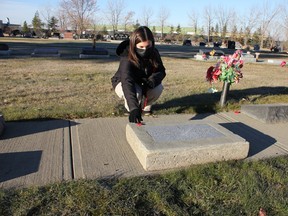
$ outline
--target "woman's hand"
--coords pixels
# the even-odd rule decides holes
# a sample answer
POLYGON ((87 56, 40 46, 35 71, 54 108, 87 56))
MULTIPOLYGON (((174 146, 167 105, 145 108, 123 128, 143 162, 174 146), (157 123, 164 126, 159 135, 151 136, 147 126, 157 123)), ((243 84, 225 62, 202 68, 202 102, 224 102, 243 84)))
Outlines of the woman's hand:
POLYGON ((143 121, 141 114, 141 110, 139 109, 135 109, 131 111, 130 110, 129 121, 129 122, 136 123, 141 123, 141 121, 143 121))

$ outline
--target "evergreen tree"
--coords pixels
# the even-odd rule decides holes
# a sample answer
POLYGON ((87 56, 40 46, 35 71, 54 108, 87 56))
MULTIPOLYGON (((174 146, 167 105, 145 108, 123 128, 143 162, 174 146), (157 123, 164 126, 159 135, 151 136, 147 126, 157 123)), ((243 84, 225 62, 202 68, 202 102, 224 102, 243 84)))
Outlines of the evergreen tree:
POLYGON ((50 20, 48 22, 48 27, 51 31, 53 33, 57 31, 56 29, 58 21, 59 20, 55 18, 57 17, 52 16, 50 20))
POLYGON ((254 46, 256 44, 260 44, 261 40, 261 30, 259 27, 253 34, 252 38, 253 40, 254 46))
POLYGON ((182 31, 179 23, 176 30, 176 32, 179 34, 181 34, 181 30, 182 31))
POLYGON ((24 33, 29 33, 30 31, 26 21, 25 20, 23 24, 22 31, 24 33))
POLYGON ((171 25, 170 30, 170 31, 171 36, 174 32, 174 28, 173 25, 171 25))
POLYGON ((39 15, 39 13, 37 10, 32 20, 33 29, 36 35, 41 37, 42 27, 43 25, 39 15))
POLYGON ((103 35, 108 35, 108 33, 106 25, 104 25, 102 31, 103 35))
POLYGON ((137 19, 135 25, 133 25, 134 29, 138 29, 136 28, 140 27, 140 24, 138 20, 137 19))
POLYGON ((156 27, 154 25, 152 29, 153 34, 156 34, 156 27))

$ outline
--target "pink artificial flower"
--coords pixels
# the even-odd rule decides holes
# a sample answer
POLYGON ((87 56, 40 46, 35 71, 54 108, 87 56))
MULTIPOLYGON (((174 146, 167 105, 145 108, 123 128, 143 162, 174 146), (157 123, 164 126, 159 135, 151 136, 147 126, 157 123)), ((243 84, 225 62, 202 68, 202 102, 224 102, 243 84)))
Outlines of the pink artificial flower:
POLYGON ((284 67, 286 65, 286 61, 282 61, 280 65, 282 67, 284 67))
POLYGON ((224 62, 227 63, 229 62, 229 57, 227 56, 223 56, 221 57, 224 62))
POLYGON ((213 81, 217 82, 218 78, 218 75, 214 73, 213 74, 212 78, 213 80, 213 81))

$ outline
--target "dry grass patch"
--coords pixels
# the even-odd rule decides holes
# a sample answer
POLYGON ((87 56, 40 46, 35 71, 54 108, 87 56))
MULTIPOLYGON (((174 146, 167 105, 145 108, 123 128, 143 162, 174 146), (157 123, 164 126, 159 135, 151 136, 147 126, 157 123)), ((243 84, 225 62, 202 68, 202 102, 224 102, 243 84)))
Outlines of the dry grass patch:
MULTIPOLYGON (((65 118, 103 117, 123 114, 123 106, 112 89, 110 79, 118 68, 119 63, 118 59, 99 60, 32 58, 12 59, 0 59, 0 83, 1 87, 0 104, 0 109, 7 120, 14 120, 44 118, 65 118)), ((218 103, 220 98, 220 93, 212 94, 206 93, 210 86, 205 79, 206 70, 213 62, 203 62, 187 59, 162 58, 167 71, 167 75, 163 82, 165 89, 154 109, 160 114, 204 112, 209 111, 219 111, 218 103)), ((263 64, 246 64, 243 69, 244 77, 239 84, 232 84, 227 109, 239 108, 242 103, 267 103, 288 102, 287 90, 288 70, 279 66, 263 64)), ((218 83, 214 86, 221 92, 222 83, 218 83)))

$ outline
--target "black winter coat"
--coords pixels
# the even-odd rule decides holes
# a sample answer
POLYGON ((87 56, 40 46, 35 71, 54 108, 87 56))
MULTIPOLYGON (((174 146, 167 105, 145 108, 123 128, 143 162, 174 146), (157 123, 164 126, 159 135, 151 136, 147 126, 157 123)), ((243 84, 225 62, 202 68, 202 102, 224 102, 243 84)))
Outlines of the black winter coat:
POLYGON ((118 70, 115 74, 111 79, 114 90, 118 83, 122 82, 122 88, 130 110, 131 111, 135 109, 139 109, 139 103, 136 96, 136 91, 135 84, 138 84, 142 89, 143 95, 147 90, 146 80, 152 81, 154 87, 160 84, 166 75, 165 68, 163 65, 160 55, 157 49, 154 47, 155 51, 154 55, 157 60, 158 64, 157 68, 153 67, 153 66, 149 60, 140 59, 140 66, 139 68, 128 60, 128 51, 129 41, 123 41, 118 47, 116 52, 120 57, 120 62, 118 70))

